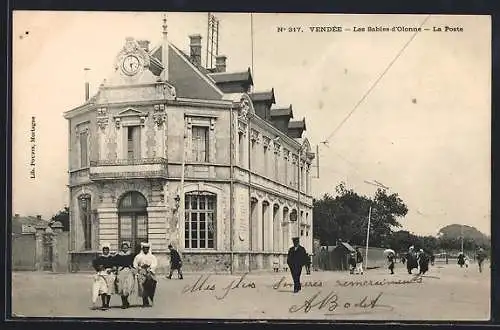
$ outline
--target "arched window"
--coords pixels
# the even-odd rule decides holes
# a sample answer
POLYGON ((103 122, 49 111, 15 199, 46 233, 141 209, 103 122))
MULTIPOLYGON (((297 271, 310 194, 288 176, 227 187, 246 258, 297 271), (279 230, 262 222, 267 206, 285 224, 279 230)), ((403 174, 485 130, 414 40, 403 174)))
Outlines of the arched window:
POLYGON ((127 241, 131 243, 132 251, 138 252, 140 249, 140 243, 148 241, 148 231, 147 208, 147 200, 141 193, 134 191, 127 193, 120 199, 118 208, 119 216, 119 242, 120 246, 123 241, 127 241))
POLYGON ((216 205, 217 195, 207 192, 198 192, 194 193, 187 193, 185 196, 185 249, 215 249, 216 225, 216 205))

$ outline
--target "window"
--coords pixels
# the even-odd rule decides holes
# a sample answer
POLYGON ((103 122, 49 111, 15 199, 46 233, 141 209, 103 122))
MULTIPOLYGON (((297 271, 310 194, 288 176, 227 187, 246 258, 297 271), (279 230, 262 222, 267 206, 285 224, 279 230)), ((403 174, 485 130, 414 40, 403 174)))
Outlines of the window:
POLYGON ((274 178, 277 182, 279 179, 279 157, 278 153, 275 153, 274 164, 274 178))
POLYGON ((132 252, 138 253, 140 249, 140 242, 148 242, 148 228, 147 205, 147 200, 141 193, 134 191, 126 194, 121 198, 118 209, 119 215, 119 241, 120 247, 122 242, 127 241, 131 243, 132 252))
POLYGON ((127 159, 140 159, 141 157, 141 148, 140 136, 141 130, 140 126, 128 126, 127 129, 127 159))
POLYGON ((239 162, 240 166, 244 166, 244 161, 245 163, 244 156, 244 135, 241 133, 239 133, 239 141, 238 139, 239 145, 239 162))
POLYGON ((88 195, 84 195, 79 198, 79 205, 81 222, 83 227, 84 239, 84 250, 92 250, 92 225, 91 202, 91 197, 88 195))
POLYGON ((185 199, 185 248, 192 249, 213 249, 215 246, 216 220, 216 195, 208 193, 201 193, 197 194, 186 194, 185 199))
POLYGON ((209 148, 208 141, 209 143, 208 134, 208 127, 198 126, 193 126, 192 131, 193 161, 200 162, 209 162, 209 148))
POLYGON ((304 236, 304 230, 301 230, 300 232, 300 236, 304 236))
POLYGON ((264 171, 263 173, 266 177, 268 174, 268 146, 264 146, 264 171))
POLYGON ((88 158, 88 137, 89 135, 87 130, 85 130, 80 133, 80 159, 81 163, 80 166, 81 168, 86 167, 89 165, 88 158))
POLYGON ((288 160, 286 157, 284 160, 284 184, 287 185, 288 185, 289 181, 288 180, 288 169, 289 163, 288 165, 288 160))

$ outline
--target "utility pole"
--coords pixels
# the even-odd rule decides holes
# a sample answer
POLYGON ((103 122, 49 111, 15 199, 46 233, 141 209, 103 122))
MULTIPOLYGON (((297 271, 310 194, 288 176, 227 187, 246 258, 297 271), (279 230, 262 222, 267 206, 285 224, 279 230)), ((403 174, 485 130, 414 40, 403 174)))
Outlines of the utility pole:
POLYGON ((367 269, 368 255, 369 241, 369 237, 371 222, 371 212, 372 208, 370 205, 369 210, 368 220, 367 231, 366 243, 365 256, 365 269, 367 269))
POLYGON ((464 235, 463 228, 464 230, 464 226, 462 223, 461 228, 461 251, 463 255, 464 252, 464 235))

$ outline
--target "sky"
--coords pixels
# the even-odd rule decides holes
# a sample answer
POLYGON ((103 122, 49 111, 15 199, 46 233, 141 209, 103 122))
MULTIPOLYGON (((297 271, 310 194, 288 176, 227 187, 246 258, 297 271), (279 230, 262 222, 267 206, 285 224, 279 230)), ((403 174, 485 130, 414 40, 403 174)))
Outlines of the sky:
MULTIPOLYGON (((388 193, 397 193, 408 206, 409 212, 401 221, 403 228, 417 234, 435 235, 441 227, 454 223, 470 225, 490 235, 491 22, 489 16, 366 15, 314 14, 253 14, 253 74, 255 91, 275 89, 276 105, 292 105, 295 121, 306 117, 307 130, 305 134, 313 146, 319 145, 320 176, 312 181, 313 196, 320 197, 326 193, 334 194, 335 186, 342 182, 362 195, 373 196, 377 188, 364 182, 376 180, 389 187, 388 193), (406 32, 354 32, 354 27, 418 27, 425 21, 423 27, 431 30, 418 33, 406 32), (344 32, 310 32, 310 26, 341 26, 344 32), (462 32, 433 32, 434 27, 462 27, 462 32), (277 32, 278 27, 300 27, 302 32, 277 32)), ((13 13, 13 115, 13 160, 12 183, 13 213, 24 215, 40 214, 47 219, 68 203, 68 125, 62 113, 83 103, 85 74, 83 68, 91 68, 87 75, 92 95, 99 84, 112 73, 115 58, 128 36, 150 40, 153 47, 161 41, 162 13, 78 12, 18 11, 13 13), (35 179, 30 175, 32 117, 35 117, 35 179)), ((227 71, 242 71, 252 66, 251 16, 245 13, 214 13, 220 21, 219 53, 227 56, 227 71)), ((203 55, 206 49, 207 13, 169 13, 167 15, 169 40, 189 54, 189 34, 202 34, 203 55)))

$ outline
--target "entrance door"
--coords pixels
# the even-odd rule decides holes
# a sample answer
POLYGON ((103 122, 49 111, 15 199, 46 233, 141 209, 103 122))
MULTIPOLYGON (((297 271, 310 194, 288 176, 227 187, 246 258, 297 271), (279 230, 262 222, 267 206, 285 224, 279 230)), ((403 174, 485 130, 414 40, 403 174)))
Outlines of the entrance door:
POLYGON ((140 242, 148 242, 148 229, 147 206, 147 202, 143 195, 138 192, 130 192, 125 194, 120 201, 119 208, 119 242, 120 246, 124 241, 130 242, 132 252, 137 254, 140 250, 140 242))

